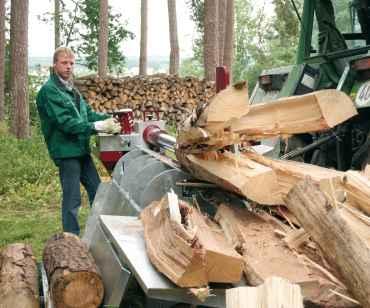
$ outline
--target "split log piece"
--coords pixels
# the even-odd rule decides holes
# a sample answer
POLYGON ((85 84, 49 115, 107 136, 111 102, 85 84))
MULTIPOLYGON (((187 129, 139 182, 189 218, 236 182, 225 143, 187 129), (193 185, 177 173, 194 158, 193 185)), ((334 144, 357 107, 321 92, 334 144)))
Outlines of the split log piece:
POLYGON ((350 226, 341 216, 336 206, 331 204, 329 200, 326 196, 313 181, 307 178, 297 184, 289 193, 286 199, 286 204, 289 209, 297 218, 306 231, 310 234, 312 238, 321 248, 330 264, 335 267, 342 276, 344 282, 350 291, 363 307, 370 307, 370 249, 368 245, 350 226))
POLYGON ((300 288, 299 286, 279 277, 271 277, 266 280, 265 283, 257 287, 241 287, 228 289, 226 292, 226 308, 282 308, 280 307, 289 308, 303 308, 303 300, 300 288))
POLYGON ((200 212, 183 201, 179 199, 179 204, 181 216, 181 223, 177 223, 176 219, 171 219, 168 201, 166 196, 159 202, 154 202, 147 207, 142 211, 140 216, 144 227, 144 236, 148 255, 150 260, 156 268, 178 286, 182 287, 197 288, 206 287, 209 282, 239 282, 241 278, 243 265, 242 259, 227 242, 221 231, 214 223, 210 226, 207 218, 203 216, 200 212))

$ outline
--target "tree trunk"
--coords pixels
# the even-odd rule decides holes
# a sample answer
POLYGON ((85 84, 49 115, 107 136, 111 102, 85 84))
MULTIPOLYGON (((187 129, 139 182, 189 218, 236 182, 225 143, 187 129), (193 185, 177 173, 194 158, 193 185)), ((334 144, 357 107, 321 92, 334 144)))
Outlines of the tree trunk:
POLYGON ((99 307, 103 298, 104 289, 102 281, 93 258, 84 243, 75 235, 68 233, 62 233, 54 236, 47 241, 43 253, 43 262, 47 275, 51 291, 51 297, 55 308, 80 307, 99 307))
POLYGON ((227 0, 218 0, 218 58, 217 65, 220 66, 224 65, 224 52, 225 40, 226 22, 227 4, 227 0))
POLYGON ((5 38, 5 0, 0 0, 0 121, 3 121, 5 118, 5 47, 6 43, 5 38))
POLYGON ((147 24, 148 12, 148 4, 147 0, 141 0, 141 26, 140 47, 140 56, 139 71, 139 75, 146 75, 147 73, 147 44, 148 28, 147 24))
POLYGON ((170 54, 170 58, 169 73, 172 74, 178 74, 179 66, 179 51, 178 36, 177 25, 176 4, 176 0, 168 0, 168 8, 169 24, 170 46, 171 49, 170 54))
POLYGON ((230 76, 230 82, 232 79, 232 66, 234 54, 234 0, 227 0, 226 16, 225 37, 224 42, 224 46, 223 65, 224 65, 228 68, 230 76))
POLYGON ((59 47, 61 45, 60 32, 60 17, 61 19, 60 12, 60 0, 54 0, 54 45, 55 49, 59 47))
POLYGON ((215 72, 218 60, 218 24, 217 20, 218 16, 218 0, 205 0, 204 3, 204 61, 205 79, 209 81, 215 81, 215 72))
POLYGON ((0 255, 0 308, 36 308, 40 307, 39 296, 38 278, 36 262, 30 246, 23 244, 12 244, 3 249, 0 255))
POLYGON ((28 84, 28 16, 29 0, 11 0, 11 27, 10 31, 11 51, 11 102, 12 106, 11 121, 11 132, 18 138, 27 138, 30 136, 29 120, 28 84))
POLYGON ((108 0, 100 0, 99 21, 99 40, 98 63, 98 75, 103 78, 107 77, 108 61, 108 35, 109 25, 108 4, 108 0))
POLYGON ((319 245, 328 261, 332 266, 337 267, 338 272, 342 275, 344 281, 349 290, 362 305, 364 307, 370 307, 370 274, 369 270, 370 266, 370 248, 366 243, 351 227, 342 217, 337 207, 331 203, 327 197, 312 180, 306 179, 297 184, 289 193, 286 199, 286 204, 288 208, 296 217, 304 228, 312 237, 315 242, 319 245))

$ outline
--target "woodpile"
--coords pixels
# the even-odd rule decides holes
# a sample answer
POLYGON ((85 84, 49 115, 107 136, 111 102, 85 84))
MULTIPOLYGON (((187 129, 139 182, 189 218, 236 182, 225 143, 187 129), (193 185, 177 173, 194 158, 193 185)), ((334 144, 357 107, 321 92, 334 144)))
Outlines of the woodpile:
POLYGON ((38 277, 36 262, 30 246, 20 243, 6 246, 0 253, 0 308, 40 308, 39 292, 38 277))
POLYGON ((158 75, 140 76, 119 78, 109 78, 103 79, 97 76, 88 76, 80 78, 74 82, 75 84, 94 110, 101 112, 110 112, 121 109, 129 108, 133 109, 135 119, 144 119, 144 112, 149 113, 158 112, 160 118, 165 120, 171 124, 180 124, 196 110, 197 106, 208 102, 215 93, 215 88, 213 83, 198 79, 194 77, 189 77, 181 78, 175 75, 156 74, 158 75))
POLYGON ((69 233, 57 234, 49 239, 46 244, 43 253, 43 261, 49 284, 50 294, 55 308, 92 307, 99 307, 103 299, 104 289, 102 281, 93 258, 84 243, 76 235, 69 233))

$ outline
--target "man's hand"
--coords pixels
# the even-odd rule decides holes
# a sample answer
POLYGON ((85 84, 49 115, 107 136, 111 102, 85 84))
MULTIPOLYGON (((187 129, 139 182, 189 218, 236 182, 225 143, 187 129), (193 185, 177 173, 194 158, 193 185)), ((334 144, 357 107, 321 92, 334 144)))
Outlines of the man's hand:
POLYGON ((94 122, 94 126, 96 131, 110 134, 117 134, 121 132, 121 126, 119 122, 114 118, 110 118, 102 121, 98 121, 94 122))

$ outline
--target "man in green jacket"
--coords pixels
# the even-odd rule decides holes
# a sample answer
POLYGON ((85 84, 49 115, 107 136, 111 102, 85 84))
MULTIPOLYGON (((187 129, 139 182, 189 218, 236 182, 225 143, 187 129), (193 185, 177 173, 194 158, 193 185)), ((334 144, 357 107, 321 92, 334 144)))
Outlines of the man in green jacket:
POLYGON ((86 188, 91 206, 100 183, 100 179, 90 154, 90 136, 98 132, 113 133, 119 133, 120 127, 116 120, 107 115, 94 112, 85 101, 77 89, 73 86, 72 77, 75 60, 73 52, 69 48, 61 47, 55 50, 53 61, 53 68, 50 77, 40 90, 37 96, 37 106, 40 118, 42 131, 51 157, 59 169, 59 174, 63 193, 62 208, 62 215, 63 231, 79 235, 80 230, 78 222, 78 211, 81 204, 80 183, 86 188))

